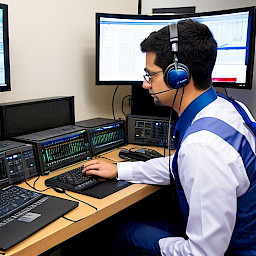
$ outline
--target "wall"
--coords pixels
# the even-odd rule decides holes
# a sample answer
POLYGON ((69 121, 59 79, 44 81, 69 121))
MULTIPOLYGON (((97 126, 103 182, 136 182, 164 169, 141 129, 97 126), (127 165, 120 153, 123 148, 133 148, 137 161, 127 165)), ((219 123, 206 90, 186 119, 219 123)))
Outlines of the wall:
MULTIPOLYGON (((97 117, 112 118, 111 101, 115 86, 95 86, 95 12, 120 13, 137 14, 137 0, 128 0, 124 1, 116 0, 109 0, 105 1, 99 0, 77 0, 73 1, 63 0, 4 0, 1 2, 9 5, 9 26, 10 48, 11 80, 11 91, 0 93, 0 102, 7 102, 47 97, 75 95, 75 111, 76 121, 97 117)), ((116 117, 123 117, 121 110, 121 101, 125 95, 130 94, 130 86, 123 86, 118 89, 116 96, 116 117)))
MULTIPOLYGON (((217 10, 237 8, 241 7, 254 6, 256 5, 256 0, 216 0, 212 1, 206 0, 208 1, 202 0, 171 0, 173 1, 167 0, 142 0, 142 14, 147 14, 152 13, 152 8, 178 7, 196 6, 196 12, 201 12, 217 10)), ((254 71, 253 86, 252 84, 253 89, 251 90, 228 89, 228 94, 234 98, 243 101, 247 105, 256 119, 256 60, 254 60, 254 71)))
POLYGON ((217 10, 226 9, 238 8, 243 7, 252 6, 256 5, 256 0, 216 0, 212 1, 208 0, 158 0, 141 0, 142 4, 141 5, 141 10, 142 14, 148 14, 152 13, 152 8, 182 7, 195 6, 196 6, 196 12, 201 12, 217 10))
MULTIPOLYGON (((6 102, 47 97, 75 95, 75 103, 76 121, 97 117, 112 118, 111 102, 115 86, 95 86, 95 12, 124 13, 137 14, 138 0, 128 0, 124 1, 116 0, 76 0, 72 2, 65 0, 1 0, 9 6, 9 25, 10 47, 11 78, 12 88, 10 92, 0 93, 0 102, 6 102)), ((256 5, 256 0, 228 0, 224 1, 220 0, 211 1, 195 0, 142 0, 142 12, 149 13, 144 9, 154 4, 158 7, 166 7, 166 5, 173 7, 196 5, 197 11, 207 11, 219 9, 256 5)), ((256 74, 253 79, 253 91, 229 90, 229 94, 247 103, 252 112, 256 117, 256 74)), ((121 110, 121 101, 125 95, 130 94, 130 86, 120 86, 117 92, 115 108, 117 117, 123 117, 121 110)), ((129 106, 124 109, 129 112, 129 106)))

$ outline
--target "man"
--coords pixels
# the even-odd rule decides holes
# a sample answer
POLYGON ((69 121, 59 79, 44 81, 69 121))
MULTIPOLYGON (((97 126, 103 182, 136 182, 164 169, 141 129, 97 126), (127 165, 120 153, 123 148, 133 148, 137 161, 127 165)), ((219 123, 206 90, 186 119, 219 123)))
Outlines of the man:
POLYGON ((176 155, 170 157, 154 159, 144 162, 128 162, 115 165, 96 160, 86 163, 83 171, 88 175, 96 175, 107 178, 116 178, 138 183, 168 185, 173 178, 181 208, 186 222, 186 229, 184 233, 182 227, 178 228, 166 223, 143 224, 132 222, 125 226, 121 243, 125 246, 132 246, 150 251, 155 255, 192 255, 196 256, 247 255, 256 255, 256 159, 255 155, 256 141, 255 136, 248 127, 248 123, 252 122, 253 118, 245 107, 216 95, 212 85, 211 75, 216 59, 217 45, 209 29, 204 25, 191 20, 186 20, 178 23, 178 51, 172 48, 175 43, 170 42, 171 27, 168 26, 152 34, 141 43, 141 50, 146 53, 146 73, 143 87, 149 90, 156 104, 173 107, 180 117, 176 125, 174 134, 177 144, 176 155), (187 81, 183 84, 184 78, 172 84, 173 72, 168 73, 170 68, 175 71, 180 64, 187 68, 187 81), (249 117, 246 125, 242 115, 249 117))

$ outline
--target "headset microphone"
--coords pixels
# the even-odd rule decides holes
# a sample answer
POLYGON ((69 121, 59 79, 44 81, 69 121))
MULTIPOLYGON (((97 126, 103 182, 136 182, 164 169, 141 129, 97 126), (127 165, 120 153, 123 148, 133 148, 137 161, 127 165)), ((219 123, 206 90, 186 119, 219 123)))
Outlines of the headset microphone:
POLYGON ((153 93, 149 92, 150 95, 156 95, 167 92, 172 90, 173 89, 170 89, 162 91, 155 93, 153 93))

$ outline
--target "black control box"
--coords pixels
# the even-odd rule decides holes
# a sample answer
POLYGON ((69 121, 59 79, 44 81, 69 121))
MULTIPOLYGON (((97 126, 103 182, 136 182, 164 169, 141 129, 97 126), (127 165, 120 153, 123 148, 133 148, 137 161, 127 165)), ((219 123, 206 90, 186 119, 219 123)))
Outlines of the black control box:
POLYGON ((33 148, 31 144, 22 143, 13 141, 6 140, 4 141, 0 141, 0 189, 13 184, 16 184, 30 178, 38 175, 35 159, 33 151, 33 148))
POLYGON ((74 110, 74 96, 61 96, 59 97, 44 98, 29 100, 4 103, 0 103, 0 140, 5 140, 15 136, 18 136, 35 132, 68 125, 74 125, 75 121, 74 110))
MULTIPOLYGON (((128 144, 132 144, 162 147, 168 148, 168 143, 169 123, 169 117, 159 117, 139 115, 128 115, 127 118, 128 144)), ((174 141, 171 140, 170 149, 174 149, 174 141)), ((170 129, 173 129, 173 124, 172 122, 170 129)))
POLYGON ((38 132, 33 133, 25 135, 14 137, 11 139, 18 141, 32 144, 35 152, 37 167, 41 175, 45 175, 52 171, 75 163, 81 161, 85 160, 91 157, 91 152, 88 134, 87 130, 77 126, 73 125, 68 125, 66 126, 60 127, 38 132))

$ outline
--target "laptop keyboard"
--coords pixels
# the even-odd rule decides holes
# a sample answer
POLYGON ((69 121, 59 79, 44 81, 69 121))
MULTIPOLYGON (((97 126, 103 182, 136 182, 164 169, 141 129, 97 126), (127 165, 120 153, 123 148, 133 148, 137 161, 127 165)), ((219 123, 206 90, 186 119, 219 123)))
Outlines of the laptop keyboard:
POLYGON ((13 186, 1 191, 0 192, 0 221, 7 218, 17 212, 36 201, 44 196, 43 194, 32 191, 31 191, 17 186, 13 186))
POLYGON ((87 189, 100 183, 97 179, 90 177, 85 176, 82 172, 83 166, 76 168, 56 176, 52 178, 50 178, 45 181, 45 185, 49 187, 57 187, 69 190, 82 191, 87 189))

